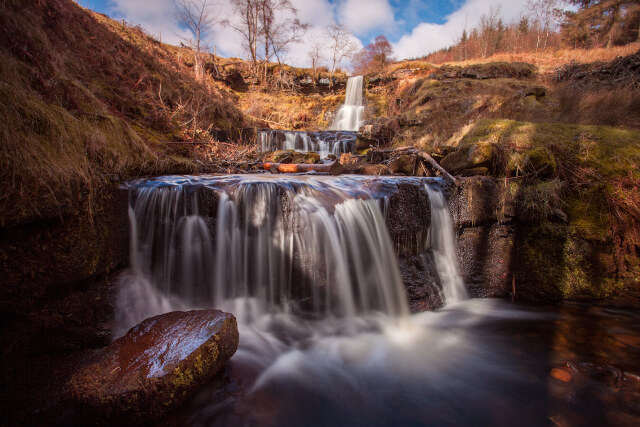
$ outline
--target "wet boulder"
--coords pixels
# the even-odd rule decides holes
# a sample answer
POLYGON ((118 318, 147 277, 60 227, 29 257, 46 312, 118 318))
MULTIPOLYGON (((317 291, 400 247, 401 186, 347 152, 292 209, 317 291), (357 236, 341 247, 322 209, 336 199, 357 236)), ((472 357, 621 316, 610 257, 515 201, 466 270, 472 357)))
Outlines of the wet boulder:
POLYGON ((74 374, 69 381, 70 398, 74 402, 80 417, 93 421, 112 423, 143 423, 156 420, 168 410, 178 405, 217 373, 237 350, 238 334, 236 320, 233 315, 217 310, 199 310, 186 312, 173 312, 149 318, 133 328, 125 335, 114 342, 100 354, 97 361, 74 374))

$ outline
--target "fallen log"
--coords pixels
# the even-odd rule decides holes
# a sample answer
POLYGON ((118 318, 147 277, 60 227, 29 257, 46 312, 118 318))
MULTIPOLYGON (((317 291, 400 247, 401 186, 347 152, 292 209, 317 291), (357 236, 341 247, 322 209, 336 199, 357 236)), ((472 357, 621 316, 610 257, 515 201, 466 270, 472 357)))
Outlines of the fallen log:
POLYGON ((298 164, 282 163, 264 162, 262 165, 262 169, 270 171, 273 173, 302 173, 314 171, 319 172, 329 173, 334 175, 338 175, 344 172, 344 166, 337 161, 329 164, 298 164))
POLYGON ((417 154, 424 160, 429 163, 432 167, 438 171, 445 177, 451 180, 453 183, 458 184, 458 180, 438 164, 432 156, 425 152, 421 151, 417 151, 416 155, 417 154))

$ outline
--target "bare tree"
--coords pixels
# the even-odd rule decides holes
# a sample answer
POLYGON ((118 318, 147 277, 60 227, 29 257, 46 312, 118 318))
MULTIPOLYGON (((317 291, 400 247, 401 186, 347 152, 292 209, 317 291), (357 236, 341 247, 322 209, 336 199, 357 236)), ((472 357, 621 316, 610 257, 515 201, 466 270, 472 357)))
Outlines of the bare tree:
POLYGON ((353 40, 354 37, 352 33, 344 24, 334 23, 326 28, 326 34, 329 40, 328 48, 330 49, 331 54, 330 85, 330 89, 333 85, 333 76, 336 69, 344 59, 355 54, 358 48, 357 44, 353 40))
POLYGON ((223 23, 240 33, 244 39, 243 46, 248 52, 253 72, 257 74, 258 60, 258 55, 257 51, 259 26, 259 13, 258 0, 231 0, 235 12, 239 19, 237 22, 229 19, 224 20, 223 23))
POLYGON ((483 14, 480 18, 479 31, 480 39, 479 39, 481 54, 485 58, 498 50, 502 41, 504 30, 504 24, 500 15, 500 6, 496 7, 492 6, 490 9, 488 14, 483 14))
POLYGON ((267 82, 268 64, 275 55, 280 63, 290 45, 301 38, 307 27, 297 19, 297 11, 289 0, 232 0, 237 20, 224 20, 225 24, 239 32, 244 37, 244 46, 248 52, 254 75, 259 76, 263 83, 267 82))
POLYGON ((313 79, 314 85, 317 80, 317 69, 321 61, 325 59, 322 45, 320 41, 314 40, 308 53, 308 57, 310 58, 312 66, 313 79))
POLYGON ((301 39, 308 26, 300 22, 297 17, 297 11, 289 0, 259 0, 260 7, 259 12, 260 33, 264 54, 264 67, 263 82, 267 82, 267 77, 268 65, 272 57, 275 55, 280 65, 291 44, 301 39))
POLYGON ((204 69, 201 54, 203 50, 203 43, 216 20, 212 9, 216 4, 211 0, 173 0, 177 8, 180 22, 186 26, 195 38, 194 63, 194 72, 197 79, 201 79, 204 74, 204 69))
POLYGON ((546 49, 548 39, 552 31, 552 27, 556 24, 558 14, 556 12, 559 5, 559 0, 527 0, 527 6, 537 28, 536 49, 536 53, 541 47, 543 51, 546 49))

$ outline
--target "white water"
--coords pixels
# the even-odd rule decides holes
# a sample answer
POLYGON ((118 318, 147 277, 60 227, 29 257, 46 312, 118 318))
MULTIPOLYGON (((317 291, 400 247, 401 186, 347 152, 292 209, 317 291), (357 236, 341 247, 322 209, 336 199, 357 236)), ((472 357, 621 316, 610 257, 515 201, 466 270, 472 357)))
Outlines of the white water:
POLYGON ((425 183, 425 189, 429 196, 431 211, 430 244, 435 260, 435 266, 441 281, 444 298, 447 304, 456 303, 468 298, 468 294, 466 290, 464 282, 460 274, 458 264, 456 253, 456 245, 453 227, 446 199, 441 190, 425 183))
POLYGON ((363 100, 363 76, 348 77, 346 89, 345 101, 338 111, 335 119, 331 127, 334 130, 343 130, 358 131, 363 122, 364 111, 363 100))
MULTIPOLYGON (((295 399, 299 390, 306 396, 318 394, 329 410, 326 420, 335 420, 347 400, 357 411, 344 416, 357 424, 370 425, 379 416, 390 417, 383 404, 407 383, 418 396, 443 361, 472 354, 464 331, 447 332, 448 319, 431 314, 409 316, 408 303, 394 250, 382 216, 380 200, 374 198, 363 178, 298 176, 286 177, 260 176, 202 177, 170 177, 138 182, 131 190, 131 271, 122 279, 116 306, 117 335, 149 316, 175 310, 214 307, 233 313, 239 321, 240 345, 230 364, 231 375, 246 392, 252 409, 251 399, 295 399), (379 380, 391 387, 388 391, 371 390, 379 380)), ((425 186, 432 203, 431 248, 436 256, 446 301, 463 299, 460 290, 447 290, 448 285, 457 287, 451 223, 442 193, 425 186)), ((210 424, 219 408, 205 401, 190 414, 189 424, 210 424)), ((450 393, 457 393, 460 376, 443 368, 437 377, 446 378, 450 393)), ((500 365, 491 354, 480 354, 489 371, 500 365)), ((278 420, 285 425, 298 425, 294 419, 278 420)), ((476 314, 466 313, 466 322, 475 318, 476 314)))
POLYGON ((263 130, 258 132, 257 139, 261 152, 269 152, 279 150, 294 150, 300 152, 317 152, 322 159, 326 159, 330 153, 339 158, 342 153, 352 153, 355 149, 355 134, 330 132, 329 131, 317 132, 283 131, 281 130, 263 130))

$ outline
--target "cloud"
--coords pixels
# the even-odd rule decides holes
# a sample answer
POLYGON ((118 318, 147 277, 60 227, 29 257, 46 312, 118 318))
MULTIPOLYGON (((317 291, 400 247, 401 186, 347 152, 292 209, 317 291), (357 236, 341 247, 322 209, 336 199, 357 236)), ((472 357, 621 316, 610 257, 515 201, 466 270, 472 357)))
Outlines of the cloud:
POLYGON ((477 25, 481 15, 488 12, 492 6, 499 6, 502 18, 508 21, 515 19, 525 8, 526 0, 467 0, 459 9, 447 16, 444 24, 420 23, 410 33, 403 36, 395 43, 393 43, 394 53, 398 59, 419 57, 454 44, 465 28, 470 29, 477 25))
POLYGON ((161 35, 163 41, 172 44, 178 44, 179 42, 189 38, 188 32, 181 28, 176 17, 176 11, 172 0, 111 0, 109 4, 109 10, 112 14, 114 18, 125 19, 133 24, 140 25, 149 33, 157 37, 161 35))
POLYGON ((394 12, 388 0, 346 0, 340 4, 338 10, 339 14, 338 19, 348 26, 357 35, 366 35, 372 31, 377 30, 391 30, 395 24, 394 12))

